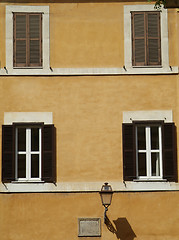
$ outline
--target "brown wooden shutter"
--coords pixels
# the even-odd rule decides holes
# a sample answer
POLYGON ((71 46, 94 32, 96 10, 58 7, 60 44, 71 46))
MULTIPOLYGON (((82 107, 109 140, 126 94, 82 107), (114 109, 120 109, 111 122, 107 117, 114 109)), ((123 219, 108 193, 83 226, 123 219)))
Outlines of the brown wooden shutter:
POLYGON ((160 12, 154 12, 150 13, 146 13, 147 22, 146 20, 147 26, 147 65, 161 65, 161 48, 160 29, 160 12))
POLYGON ((27 66, 27 47, 28 49, 27 40, 27 15, 25 14, 20 14, 14 13, 13 20, 14 24, 14 37, 13 41, 14 45, 13 49, 14 53, 13 61, 14 63, 14 67, 23 67, 27 66))
POLYGON ((177 158, 176 139, 176 128, 174 124, 175 123, 167 123, 163 124, 162 132, 163 140, 163 178, 168 180, 169 181, 173 181, 177 182, 177 158))
POLYGON ((42 180, 48 182, 55 182, 56 180, 56 169, 55 150, 55 130, 54 125, 44 125, 42 135, 42 175, 42 180))
POLYGON ((142 12, 132 12, 132 50, 133 48, 132 55, 133 55, 132 60, 134 66, 142 66, 146 65, 146 43, 146 38, 145 19, 145 14, 142 12))
POLYGON ((42 66, 42 14, 38 13, 14 13, 14 40, 13 38, 14 46, 14 56, 13 60, 14 64, 14 67, 33 67, 42 66))
POLYGON ((134 124, 123 124, 123 132, 122 130, 123 136, 123 177, 125 181, 131 181, 134 179, 136 179, 136 155, 135 136, 135 129, 134 124))
POLYGON ((131 13, 132 21, 132 62, 133 66, 148 66, 161 65, 161 49, 160 28, 160 12, 133 12, 131 13))
POLYGON ((41 30, 42 22, 42 14, 29 14, 29 35, 29 66, 41 66, 42 64, 41 60, 42 58, 42 37, 42 28, 41 30))
POLYGON ((2 128, 2 182, 9 182, 15 180, 15 154, 14 150, 15 146, 14 140, 14 127, 11 125, 3 125, 2 128))

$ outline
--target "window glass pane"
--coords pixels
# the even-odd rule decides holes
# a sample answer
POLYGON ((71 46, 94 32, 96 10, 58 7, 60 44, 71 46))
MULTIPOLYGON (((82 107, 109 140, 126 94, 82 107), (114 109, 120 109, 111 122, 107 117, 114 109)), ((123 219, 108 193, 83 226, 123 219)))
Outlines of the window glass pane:
POLYGON ((144 153, 139 153, 138 156, 138 175, 141 176, 146 176, 147 175, 146 172, 146 154, 144 153))
POLYGON ((145 131, 145 127, 143 126, 139 127, 137 127, 137 132, 138 146, 138 150, 145 150, 146 148, 146 142, 145 131))
POLYGON ((159 157, 159 153, 153 153, 151 154, 152 168, 152 176, 160 176, 160 164, 159 157))
POLYGON ((31 178, 38 178, 39 176, 39 155, 37 154, 32 154, 31 157, 31 178))
POLYGON ((31 131, 31 151, 39 151, 39 128, 32 128, 31 131))
POLYGON ((25 178, 26 176, 26 155, 24 154, 19 154, 18 157, 18 178, 25 178))
POLYGON ((159 127, 157 126, 152 126, 151 129, 151 149, 159 149, 159 127))
POLYGON ((18 128, 18 151, 26 151, 26 129, 24 128, 18 128))

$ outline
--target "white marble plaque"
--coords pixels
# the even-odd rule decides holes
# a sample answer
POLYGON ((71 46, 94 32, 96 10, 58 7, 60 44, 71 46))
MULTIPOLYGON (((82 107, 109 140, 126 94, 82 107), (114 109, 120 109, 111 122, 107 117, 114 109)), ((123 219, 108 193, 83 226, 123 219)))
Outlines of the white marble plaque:
POLYGON ((101 223, 100 218, 79 218, 78 220, 78 224, 79 232, 78 236, 82 237, 101 236, 101 226, 100 228, 101 223))

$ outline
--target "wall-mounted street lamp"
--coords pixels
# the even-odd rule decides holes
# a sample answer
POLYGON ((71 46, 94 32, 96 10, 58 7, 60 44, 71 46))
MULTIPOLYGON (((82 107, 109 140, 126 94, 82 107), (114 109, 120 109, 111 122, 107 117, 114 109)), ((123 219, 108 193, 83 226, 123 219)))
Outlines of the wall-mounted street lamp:
POLYGON ((101 198, 102 204, 105 208, 104 215, 104 224, 106 221, 106 212, 108 211, 108 207, 111 205, 112 197, 113 193, 112 188, 106 181, 102 187, 100 193, 99 191, 101 198))

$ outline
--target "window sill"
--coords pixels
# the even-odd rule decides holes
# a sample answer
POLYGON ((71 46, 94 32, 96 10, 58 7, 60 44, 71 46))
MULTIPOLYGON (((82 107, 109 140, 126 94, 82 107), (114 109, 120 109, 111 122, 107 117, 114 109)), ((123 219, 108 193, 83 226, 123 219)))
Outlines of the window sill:
MULTIPOLYGON (((49 192, 54 193, 59 192, 68 192, 66 193, 75 192, 99 192, 101 188, 101 182, 65 182, 49 183, 45 182, 31 183, 28 182, 22 183, 14 181, 13 183, 5 183, 0 184, 0 192, 10 193, 21 192, 35 193, 36 192, 49 192)), ((179 191, 179 183, 171 182, 165 181, 167 182, 153 182, 149 181, 147 182, 139 181, 133 182, 135 181, 128 181, 124 182, 118 181, 109 181, 114 191, 132 192, 165 191, 179 191)))
POLYGON ((165 179, 134 179, 133 182, 167 182, 167 180, 165 179))
POLYGON ((50 75, 61 76, 73 76, 104 75, 129 75, 133 74, 137 75, 160 74, 177 74, 178 72, 178 66, 173 66, 170 68, 169 66, 155 67, 133 67, 130 65, 125 65, 124 67, 108 68, 109 67, 99 68, 52 68, 48 67, 40 68, 14 68, 0 69, 0 75, 10 76, 17 75, 21 75, 25 76, 32 75, 41 75, 41 76, 45 75, 50 76, 50 75))
POLYGON ((35 66, 33 67, 13 67, 13 69, 43 69, 43 66, 35 66))
POLYGON ((162 69, 164 67, 161 65, 147 65, 145 66, 132 66, 132 68, 158 68, 162 69))
POLYGON ((12 184, 25 184, 23 183, 28 184, 30 183, 31 184, 41 183, 44 183, 44 181, 38 180, 18 180, 16 181, 11 181, 12 184))

